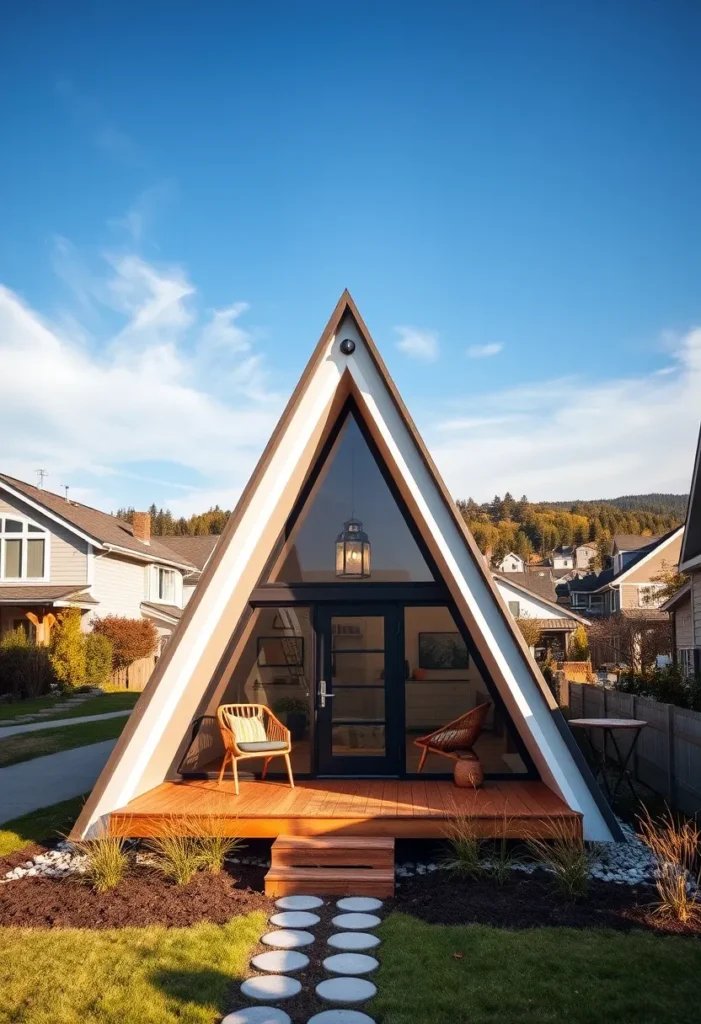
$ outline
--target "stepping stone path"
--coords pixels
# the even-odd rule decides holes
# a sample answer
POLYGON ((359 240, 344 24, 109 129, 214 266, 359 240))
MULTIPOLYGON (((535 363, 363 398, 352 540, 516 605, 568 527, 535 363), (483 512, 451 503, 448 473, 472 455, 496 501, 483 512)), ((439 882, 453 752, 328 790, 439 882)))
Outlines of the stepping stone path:
MULTIPOLYGON (((319 998, 336 1006, 313 1016, 307 1024, 375 1024, 372 1018, 351 1006, 375 997, 378 988, 363 976, 375 971, 379 965, 377 958, 358 952, 380 946, 380 938, 368 932, 382 923, 380 917, 370 911, 380 911, 383 901, 367 897, 347 897, 337 901, 336 908, 343 912, 332 918, 332 923, 341 930, 327 939, 330 949, 341 950, 323 959, 323 967, 330 977, 316 984, 315 992, 319 998)), ((250 965, 261 973, 245 980, 241 985, 241 994, 249 999, 267 1003, 275 1003, 299 995, 303 982, 288 975, 305 969, 310 963, 309 956, 297 951, 316 942, 314 934, 306 930, 320 923, 320 917, 312 911, 323 906, 323 900, 315 896, 294 895, 277 900, 275 906, 281 912, 272 916, 269 923, 277 929, 264 934, 260 942, 276 948, 253 958, 250 965)), ((292 1024, 289 1015, 276 1006, 256 1005, 238 1010, 226 1016, 221 1024, 292 1024)))

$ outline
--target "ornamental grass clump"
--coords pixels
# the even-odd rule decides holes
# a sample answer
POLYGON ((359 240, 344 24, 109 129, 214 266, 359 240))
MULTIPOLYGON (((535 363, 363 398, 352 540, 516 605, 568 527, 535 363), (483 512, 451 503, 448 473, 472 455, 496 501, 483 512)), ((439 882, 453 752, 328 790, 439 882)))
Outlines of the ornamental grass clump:
POLYGON ((667 806, 662 818, 654 820, 646 807, 643 815, 639 816, 639 837, 649 849, 656 863, 656 886, 658 900, 652 915, 662 918, 675 920, 682 924, 701 920, 701 832, 695 821, 675 818, 667 806))
POLYGON ((146 841, 145 846, 153 855, 154 866, 165 876, 179 885, 187 885, 203 864, 202 850, 199 839, 194 832, 198 826, 184 818, 175 818, 165 821, 158 833, 146 841))
POLYGON ((491 854, 485 867, 487 877, 499 886, 503 885, 511 878, 514 868, 521 862, 517 853, 509 844, 508 834, 510 830, 511 820, 505 816, 502 823, 501 835, 494 840, 491 854))
POLYGON ((481 858, 481 845, 475 830, 474 819, 468 816, 458 816, 447 824, 443 829, 443 833, 450 846, 450 852, 445 861, 448 868, 463 876, 477 878, 482 876, 484 870, 481 858))
POLYGON ((587 846, 581 834, 574 831, 571 822, 567 819, 551 818, 546 837, 532 837, 527 840, 527 847, 533 858, 552 873, 556 889, 567 898, 575 899, 585 897, 588 891, 591 867, 597 853, 597 848, 593 845, 587 846))
POLYGON ((221 819, 212 816, 202 819, 198 819, 194 822, 192 830, 199 847, 201 868, 215 875, 220 873, 223 868, 226 858, 243 845, 241 838, 227 834, 227 829, 221 819))
POLYGON ((85 868, 85 875, 94 890, 100 894, 116 888, 125 876, 130 865, 124 837, 110 835, 104 827, 95 838, 72 841, 72 846, 76 852, 86 857, 85 868))

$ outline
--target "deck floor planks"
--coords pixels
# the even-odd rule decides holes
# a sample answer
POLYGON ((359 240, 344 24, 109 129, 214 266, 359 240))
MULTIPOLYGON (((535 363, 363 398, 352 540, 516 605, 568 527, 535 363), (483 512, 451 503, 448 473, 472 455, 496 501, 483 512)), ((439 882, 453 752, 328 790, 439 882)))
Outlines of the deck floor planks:
POLYGON ((217 786, 216 780, 195 780, 162 784, 111 815, 112 827, 124 834, 152 834, 166 819, 196 817, 222 818, 243 837, 272 837, 279 834, 319 834, 340 829, 353 834, 417 837, 437 837, 443 834, 444 822, 459 816, 475 817, 483 834, 501 834, 504 819, 510 820, 509 834, 547 834, 550 817, 567 818, 580 828, 580 818, 541 782, 488 782, 480 790, 458 789, 448 780, 420 780, 301 780, 293 791, 285 781, 242 781, 240 797, 236 797, 231 779, 217 786))

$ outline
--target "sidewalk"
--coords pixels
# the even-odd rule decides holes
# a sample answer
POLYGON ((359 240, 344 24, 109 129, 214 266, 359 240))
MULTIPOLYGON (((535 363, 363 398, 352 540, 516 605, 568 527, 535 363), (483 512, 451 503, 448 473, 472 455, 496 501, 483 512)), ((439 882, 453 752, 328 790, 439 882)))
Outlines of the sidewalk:
POLYGON ((0 769, 0 824, 40 808, 74 797, 91 789, 98 777, 116 743, 116 739, 77 748, 38 758, 0 769))
POLYGON ((99 715, 91 715, 83 717, 77 717, 66 719, 53 720, 22 725, 0 727, 0 740, 13 735, 54 728, 120 717, 125 717, 131 714, 131 709, 119 711, 109 712, 99 715))

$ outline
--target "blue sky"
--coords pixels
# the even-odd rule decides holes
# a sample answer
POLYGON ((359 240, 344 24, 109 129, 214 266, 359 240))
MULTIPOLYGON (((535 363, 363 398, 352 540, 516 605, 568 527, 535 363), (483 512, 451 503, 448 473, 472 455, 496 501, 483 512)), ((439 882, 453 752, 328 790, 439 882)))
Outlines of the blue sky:
POLYGON ((5 367, 0 423, 2 469, 33 481, 38 465, 49 470, 48 486, 107 509, 156 501, 182 513, 234 502, 341 291, 350 288, 454 494, 485 499, 508 488, 538 500, 687 489, 701 406, 701 136, 699 132, 701 9, 696 2, 632 2, 356 3, 350 6, 310 0, 244 3, 103 4, 34 2, 8 10, 0 44, 0 139, 0 364, 5 367))

